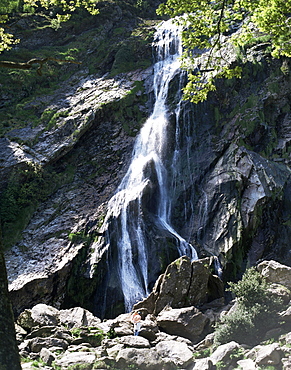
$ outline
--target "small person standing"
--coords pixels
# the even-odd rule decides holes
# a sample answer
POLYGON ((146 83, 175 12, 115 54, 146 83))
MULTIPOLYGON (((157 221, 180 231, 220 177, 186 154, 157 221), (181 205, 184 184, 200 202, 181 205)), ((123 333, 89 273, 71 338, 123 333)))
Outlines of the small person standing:
POLYGON ((138 336, 141 326, 141 316, 140 312, 134 312, 131 317, 131 321, 134 325, 134 335, 137 336, 138 336))

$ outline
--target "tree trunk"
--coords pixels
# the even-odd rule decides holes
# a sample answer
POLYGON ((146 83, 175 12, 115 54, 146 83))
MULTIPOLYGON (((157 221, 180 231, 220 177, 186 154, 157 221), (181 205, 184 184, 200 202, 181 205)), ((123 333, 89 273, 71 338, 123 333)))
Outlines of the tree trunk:
POLYGON ((20 360, 16 340, 15 333, 14 320, 11 302, 10 301, 8 291, 8 286, 6 269, 3 251, 1 228, 0 229, 0 370, 21 370, 20 360))

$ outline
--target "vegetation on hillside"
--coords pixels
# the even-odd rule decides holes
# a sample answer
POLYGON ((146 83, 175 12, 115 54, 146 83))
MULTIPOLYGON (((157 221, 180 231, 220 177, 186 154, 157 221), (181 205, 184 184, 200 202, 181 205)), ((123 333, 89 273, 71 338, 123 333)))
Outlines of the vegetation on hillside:
POLYGON ((221 344, 229 342, 233 340, 237 342, 251 345, 259 343, 267 331, 279 325, 279 319, 278 312, 284 308, 282 300, 274 295, 268 288, 268 285, 257 270, 253 267, 247 270, 240 281, 236 283, 229 283, 230 289, 236 297, 237 301, 234 309, 227 315, 222 317, 221 321, 217 326, 215 333, 215 340, 217 344, 221 344))
POLYGON ((177 16, 177 21, 183 28, 183 43, 185 48, 184 57, 184 67, 189 73, 189 81, 184 90, 185 98, 195 103, 207 99, 208 92, 216 90, 215 79, 241 77, 242 69, 238 62, 229 59, 225 52, 225 46, 226 36, 229 36, 230 42, 236 50, 244 52, 247 47, 254 44, 254 40, 265 46, 272 57, 291 56, 291 46, 290 42, 291 32, 291 2, 279 0, 220 0, 212 2, 204 0, 194 0, 190 2, 186 0, 168 0, 165 4, 161 4, 158 10, 158 14, 166 14, 173 18, 177 16), (201 51, 205 52, 205 59, 201 61, 201 51))
MULTIPOLYGON (((43 11, 50 11, 46 17, 50 17, 52 22, 56 27, 59 26, 61 22, 68 20, 73 12, 78 8, 85 8, 89 12, 94 15, 98 14, 98 9, 96 6, 99 0, 71 0, 67 2, 60 0, 16 0, 12 1, 8 0, 1 0, 0 5, 0 20, 2 24, 9 20, 9 16, 14 12, 21 13, 33 13, 43 11)), ((15 38, 11 33, 7 32, 3 26, 0 29, 0 52, 11 48, 13 44, 17 43, 21 40, 15 38)))

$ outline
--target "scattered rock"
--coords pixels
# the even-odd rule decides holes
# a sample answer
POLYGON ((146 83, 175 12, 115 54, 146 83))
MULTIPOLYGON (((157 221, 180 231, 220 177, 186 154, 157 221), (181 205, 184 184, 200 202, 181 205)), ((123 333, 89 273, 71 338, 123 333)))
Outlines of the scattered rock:
POLYGON ((280 263, 273 260, 269 260, 271 261, 264 261, 260 263, 257 267, 258 270, 261 274, 268 282, 273 283, 281 284, 289 289, 291 289, 291 278, 290 280, 291 272, 291 267, 280 264, 280 263))
POLYGON ((201 359, 196 359, 194 365, 194 367, 190 370, 212 370, 213 368, 213 364, 210 358, 203 358, 201 359))
POLYGON ((42 348, 40 352, 40 358, 45 364, 50 366, 52 363, 56 358, 54 354, 46 348, 42 348))
POLYGON ((279 343, 275 343, 268 345, 264 346, 260 346, 256 354, 256 358, 255 361, 258 366, 278 366, 281 362, 282 357, 283 359, 283 353, 278 344, 279 343))
POLYGON ((234 341, 231 341, 231 342, 221 345, 211 354, 210 358, 214 365, 221 361, 226 365, 228 366, 230 365, 232 361, 231 357, 230 357, 234 350, 236 350, 241 347, 240 346, 239 344, 234 341))
POLYGON ((187 338, 196 343, 201 337, 203 331, 208 323, 208 318, 203 314, 195 307, 187 307, 185 308, 177 309, 167 308, 162 311, 157 317, 157 322, 159 327, 168 334, 180 336, 187 338))
POLYGON ((60 310, 59 315, 59 319, 61 323, 69 328, 88 326, 90 327, 99 326, 97 325, 101 323, 101 320, 93 315, 91 312, 80 307, 75 307, 75 308, 64 310, 60 310))
POLYGON ((256 366, 255 362, 250 359, 245 359, 237 361, 237 363, 239 367, 239 369, 244 370, 257 370, 257 366, 256 366))
POLYGON ((186 343, 179 342, 169 340, 171 341, 164 341, 157 344, 155 348, 160 357, 170 362, 172 361, 178 368, 180 367, 185 368, 193 362, 193 354, 192 350, 190 350, 186 343))
POLYGON ((82 365, 87 365, 89 366, 85 368, 88 370, 92 369, 94 363, 96 359, 96 355, 94 353, 88 352, 66 352, 61 358, 56 360, 55 363, 57 366, 61 366, 62 369, 66 369, 70 366, 79 364, 82 365))
POLYGON ((31 352, 35 352, 36 353, 40 352, 42 348, 59 347, 61 347, 63 349, 67 349, 69 345, 68 342, 62 339, 55 338, 51 337, 47 338, 34 338, 30 340, 29 339, 29 344, 31 352))
POLYGON ((127 348, 120 350, 116 358, 116 362, 118 367, 123 368, 127 366, 135 366, 141 370, 154 370, 158 369, 173 370, 176 368, 172 361, 168 362, 161 358, 155 349, 144 349, 127 348))

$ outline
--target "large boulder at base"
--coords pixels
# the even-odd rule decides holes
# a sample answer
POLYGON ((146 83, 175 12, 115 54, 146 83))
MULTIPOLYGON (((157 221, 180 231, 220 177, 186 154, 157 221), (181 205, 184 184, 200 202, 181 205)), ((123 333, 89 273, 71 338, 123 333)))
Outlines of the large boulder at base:
POLYGON ((250 359, 245 359, 237 361, 238 368, 241 370, 256 370, 258 369, 254 361, 250 359))
POLYGON ((202 358, 200 359, 196 359, 194 365, 194 367, 190 370, 212 370, 213 368, 213 364, 210 358, 202 358))
POLYGON ((63 339, 62 339, 50 337, 46 338, 34 338, 29 341, 30 351, 33 352, 37 353, 41 351, 43 347, 44 348, 59 347, 63 349, 67 349, 69 345, 67 341, 63 339))
POLYGON ((209 321, 207 317, 195 307, 189 307, 178 309, 173 309, 169 307, 163 310, 157 317, 157 322, 159 327, 168 334, 175 335, 190 339, 194 343, 199 341, 201 339, 201 335, 206 327, 209 321))
POLYGON ((289 289, 291 289, 291 267, 284 265, 281 264, 273 260, 269 260, 271 261, 264 261, 260 263, 257 267, 258 270, 261 274, 268 282, 273 283, 281 284, 289 289))
POLYGON ((98 327, 99 325, 103 328, 101 320, 85 309, 80 307, 70 308, 72 309, 59 310, 54 307, 44 304, 38 304, 30 309, 24 310, 19 316, 16 323, 25 329, 31 330, 35 327, 52 327, 62 325, 69 328, 69 329, 82 327, 86 326, 91 327, 98 327))
POLYGON ((113 320, 109 320, 110 323, 109 323, 111 330, 114 330, 115 334, 119 335, 120 336, 133 334, 133 325, 130 320, 131 315, 127 313, 126 314, 122 314, 118 316, 113 320))
POLYGON ((155 348, 156 348, 157 353, 164 359, 168 359, 170 361, 168 362, 173 361, 178 368, 185 368, 190 365, 193 361, 193 353, 187 345, 186 343, 174 341, 175 340, 169 340, 167 341, 163 341, 157 344, 155 348))
POLYGON ((130 335, 132 336, 125 336, 120 338, 116 338, 115 341, 120 344, 124 345, 124 347, 129 348, 129 347, 140 348, 150 348, 150 344, 148 340, 147 339, 140 336, 136 336, 130 335))
POLYGON ((169 305, 173 308, 179 308, 197 305, 201 305, 212 300, 222 297, 224 293, 222 281, 217 276, 212 274, 211 267, 213 264, 213 258, 208 258, 192 261, 186 256, 183 256, 171 263, 167 268, 164 274, 160 275, 150 295, 144 300, 135 305, 134 309, 146 308, 149 313, 159 314, 163 310, 165 306, 169 305))
POLYGON ((221 345, 211 354, 210 358, 214 365, 221 361, 226 365, 230 365, 232 361, 231 356, 231 355, 235 349, 236 350, 240 348, 240 345, 234 341, 231 341, 231 342, 221 345))
POLYGON ((52 362, 56 359, 56 357, 51 351, 46 348, 42 348, 39 355, 41 360, 47 365, 51 366, 52 362))
POLYGON ((116 358, 118 368, 125 368, 130 366, 134 366, 140 370, 155 370, 159 369, 168 370, 176 370, 177 368, 173 361, 161 358, 154 348, 148 349, 125 348, 125 349, 120 350, 116 358))
POLYGON ((85 369, 85 365, 87 365, 86 370, 92 369, 94 363, 96 359, 96 355, 92 352, 66 352, 61 358, 56 360, 54 365, 62 367, 61 368, 61 369, 65 369, 71 366, 75 366, 75 368, 77 368, 76 364, 83 365, 82 368, 80 365, 80 368, 85 369))
POLYGON ((283 352, 280 348, 279 344, 278 343, 274 343, 272 344, 258 347, 258 351, 256 353, 256 357, 255 361, 257 365, 261 367, 266 366, 276 366, 280 365, 281 361, 281 360, 284 356, 283 352))
POLYGON ((156 339, 156 335, 158 332, 158 326, 156 318, 154 315, 149 314, 149 315, 146 316, 144 320, 142 320, 141 328, 140 333, 141 336, 151 341, 153 341, 156 339))
POLYGON ((18 316, 17 323, 25 329, 30 329, 35 326, 57 326, 59 323, 59 310, 51 306, 44 304, 38 304, 31 309, 27 309, 22 313, 18 316))
POLYGON ((61 323, 69 328, 80 327, 85 326, 94 327, 101 323, 101 320, 93 315, 92 313, 85 309, 80 307, 76 307, 70 309, 60 310, 59 315, 59 319, 61 323))

